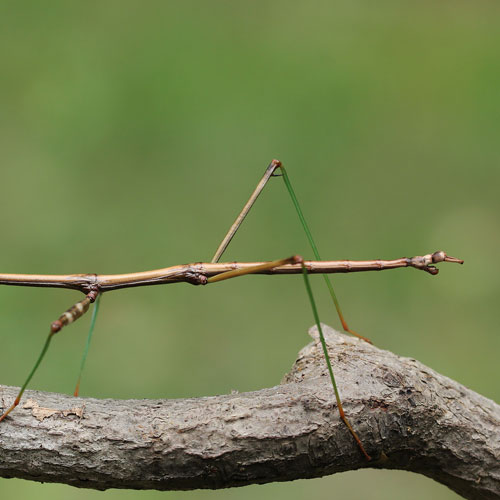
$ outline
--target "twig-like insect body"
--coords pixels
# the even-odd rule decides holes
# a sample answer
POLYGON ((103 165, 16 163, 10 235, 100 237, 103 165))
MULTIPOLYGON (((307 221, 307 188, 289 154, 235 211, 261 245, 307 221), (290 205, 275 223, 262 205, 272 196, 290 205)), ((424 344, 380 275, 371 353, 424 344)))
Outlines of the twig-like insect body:
POLYGON ((411 267, 436 275, 438 271, 434 264, 443 262, 464 263, 459 259, 448 256, 445 252, 440 251, 410 258, 405 257, 393 260, 339 261, 322 261, 286 171, 280 161, 274 159, 267 168, 262 178, 220 244, 210 263, 199 263, 175 266, 150 271, 113 275, 80 274, 76 275, 52 275, 0 274, 0 284, 24 286, 53 287, 76 289, 86 293, 85 297, 70 308, 51 324, 50 333, 34 366, 12 405, 0 417, 0 423, 17 406, 26 387, 35 373, 47 350, 53 336, 64 327, 84 315, 95 300, 95 304, 86 345, 82 359, 77 385, 74 394, 78 395, 80 381, 95 323, 101 293, 122 288, 183 282, 199 285, 205 285, 249 274, 302 274, 318 331, 340 416, 366 459, 370 461, 370 456, 345 415, 329 357, 308 275, 316 273, 322 274, 344 330, 370 343, 370 341, 349 328, 344 318, 330 280, 326 274, 382 270, 411 267), (271 177, 282 177, 316 260, 312 261, 305 261, 299 256, 267 262, 243 262, 219 263, 219 260, 263 189, 271 177))
MULTIPOLYGON (((191 264, 179 265, 148 271, 132 273, 107 275, 86 274, 62 275, 9 274, 0 274, 0 284, 8 285, 75 289, 87 293, 90 288, 97 288, 101 293, 124 288, 185 282, 197 285, 206 284, 210 278, 219 274, 234 270, 242 269, 258 268, 267 262, 230 262, 226 263, 200 262, 191 264)), ((453 262, 460 263, 464 261, 448 256, 442 250, 422 256, 406 257, 390 260, 379 259, 358 261, 346 260, 305 260, 304 264, 309 274, 330 274, 388 270, 393 269, 411 267, 421 270, 433 275, 438 274, 438 269, 433 264, 444 262, 453 262)), ((277 267, 253 270, 253 274, 302 274, 301 264, 291 263, 275 266, 277 267)))

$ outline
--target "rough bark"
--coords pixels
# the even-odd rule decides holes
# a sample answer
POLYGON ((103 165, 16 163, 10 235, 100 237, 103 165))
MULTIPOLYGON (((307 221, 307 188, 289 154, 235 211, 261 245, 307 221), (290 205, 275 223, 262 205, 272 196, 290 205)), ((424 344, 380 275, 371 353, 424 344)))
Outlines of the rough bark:
MULTIPOLYGON (((302 350, 292 369, 279 386, 248 393, 179 400, 102 400, 28 391, 20 405, 0 426, 0 476, 70 484, 74 486, 98 489, 117 488, 172 490, 225 487, 317 477, 365 467, 399 469, 421 473, 446 485, 467 499, 500 498, 500 406, 411 359, 402 358, 325 327, 325 333, 347 415, 374 460, 367 462, 339 417, 315 329, 310 330, 315 341, 302 350)), ((5 409, 17 394, 17 388, 0 386, 0 401, 5 409)))

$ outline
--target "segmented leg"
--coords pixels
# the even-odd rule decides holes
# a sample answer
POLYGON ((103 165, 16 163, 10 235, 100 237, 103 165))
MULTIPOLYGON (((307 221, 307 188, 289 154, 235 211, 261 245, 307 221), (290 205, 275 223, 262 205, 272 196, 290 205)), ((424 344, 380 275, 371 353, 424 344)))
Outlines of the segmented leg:
MULTIPOLYGON (((279 160, 272 160, 260 181, 220 244, 211 262, 218 262, 248 213, 271 177, 278 175, 276 172, 279 168, 286 187, 313 252, 317 260, 321 260, 318 250, 286 171, 279 160)), ((206 280, 210 283, 248 274, 288 263, 297 263, 301 261, 305 284, 313 311, 323 349, 324 356, 326 361, 341 418, 352 435, 366 459, 371 460, 361 442, 345 415, 335 380, 331 364, 313 296, 307 272, 301 257, 295 256, 290 258, 243 270, 231 271, 212 277, 206 280)), ((369 339, 357 333, 349 328, 343 316, 339 303, 328 275, 322 274, 344 330, 371 344, 369 339)))
POLYGON ((78 397, 79 393, 81 379, 84 368, 92 337, 95 326, 97 316, 99 308, 101 298, 102 294, 99 294, 96 299, 92 315, 88 333, 86 343, 82 357, 78 378, 74 393, 74 397, 78 397))
POLYGON ((367 460, 371 460, 362 443, 345 415, 333 371, 321 325, 315 301, 312 292, 307 271, 302 257, 296 255, 288 258, 277 260, 248 268, 224 272, 218 275, 208 278, 207 283, 212 283, 254 273, 272 269, 275 267, 290 264, 302 264, 303 275, 306 288, 310 301, 313 314, 318 330, 324 356, 327 366, 336 400, 339 413, 342 420, 352 435, 361 451, 367 460))
POLYGON ((14 402, 0 417, 0 422, 4 420, 16 407, 19 403, 24 392, 44 357, 47 351, 53 336, 65 326, 75 321, 82 316, 89 308, 90 304, 96 300, 99 291, 92 291, 87 294, 85 298, 79 301, 66 311, 55 321, 51 325, 49 334, 45 342, 41 352, 35 364, 19 392, 14 402))
POLYGON ((245 269, 241 269, 224 272, 217 275, 211 277, 207 279, 207 283, 211 283, 225 280, 244 275, 251 274, 258 272, 272 269, 276 267, 288 264, 297 264, 302 262, 302 258, 297 256, 293 256, 288 258, 271 261, 264 264, 253 266, 245 269))
MULTIPOLYGON (((303 228, 316 259, 321 260, 320 255, 302 211, 296 195, 294 191, 287 173, 282 163, 278 160, 272 160, 255 189, 225 236, 212 259, 213 263, 218 262, 260 194, 271 177, 279 175, 283 177, 284 182, 303 228), (282 174, 275 174, 278 168, 282 174)), ((344 317, 330 279, 328 275, 323 274, 323 278, 326 284, 343 328, 347 332, 369 343, 372 343, 369 339, 350 329, 344 317)))
POLYGON ((324 356, 327 366, 335 396, 339 413, 342 420, 350 432, 364 456, 369 461, 371 458, 366 451, 360 439, 347 419, 341 401, 334 375, 324 335, 322 329, 315 301, 313 296, 312 289, 306 267, 302 261, 303 276, 306 288, 318 331, 320 340, 322 347, 324 356))
POLYGON ((268 181, 275 171, 275 170, 281 166, 281 162, 277 160, 272 160, 270 164, 267 168, 262 178, 234 222, 220 244, 211 261, 213 263, 217 263, 224 252, 253 205, 264 188, 268 181))
MULTIPOLYGON (((281 170, 285 184, 289 193, 297 213, 307 237, 310 245, 317 260, 322 260, 316 245, 313 239, 312 234, 306 221, 299 203, 289 179, 288 175, 284 167, 280 165, 281 170)), ((323 273, 323 277, 326 284, 335 307, 343 328, 347 332, 369 343, 373 343, 369 339, 357 333, 349 328, 345 320, 335 293, 329 276, 323 273)))

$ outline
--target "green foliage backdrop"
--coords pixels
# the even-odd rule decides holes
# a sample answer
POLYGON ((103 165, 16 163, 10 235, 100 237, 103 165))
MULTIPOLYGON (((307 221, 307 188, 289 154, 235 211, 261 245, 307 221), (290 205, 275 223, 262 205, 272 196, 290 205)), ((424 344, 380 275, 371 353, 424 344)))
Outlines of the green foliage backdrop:
MULTIPOLYGON (((500 297, 499 165, 500 59, 499 9, 497 2, 429 2, 161 1, 0 2, 0 222, 2 271, 34 273, 129 272, 209 259, 232 220, 272 158, 280 158, 287 167, 324 258, 393 258, 441 249, 466 260, 466 266, 443 266, 438 278, 411 270, 338 276, 333 281, 350 325, 384 348, 417 359, 491 398, 498 398, 498 305, 500 297)), ((251 390, 277 384, 309 339, 305 331, 314 323, 300 277, 248 277, 208 287, 181 285, 132 289, 105 295, 82 385, 82 396, 125 398, 185 397, 251 390)), ((169 498, 192 499, 234 498, 419 498, 452 499, 456 495, 429 480, 405 473, 364 471, 315 480, 226 490, 174 493, 109 491, 104 493, 16 480, 0 480, 1 498, 169 498)), ((39 351, 50 323, 79 296, 71 291, 2 287, 0 291, 0 383, 20 385, 39 351)), ((311 256, 281 181, 273 180, 226 255, 227 260, 270 260, 298 253, 311 256)), ((55 341, 31 388, 72 393, 89 318, 65 330, 55 341)), ((339 325, 320 281, 314 280, 323 322, 339 325)))

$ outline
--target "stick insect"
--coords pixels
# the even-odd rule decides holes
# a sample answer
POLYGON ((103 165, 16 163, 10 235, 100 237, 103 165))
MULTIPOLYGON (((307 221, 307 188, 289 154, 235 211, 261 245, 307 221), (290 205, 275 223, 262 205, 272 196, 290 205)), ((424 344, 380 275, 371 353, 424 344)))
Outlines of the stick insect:
POLYGON ((367 460, 371 459, 354 429, 345 414, 329 356, 308 274, 322 274, 343 328, 347 332, 371 344, 369 339, 350 329, 343 315, 328 274, 392 269, 404 267, 412 267, 436 275, 438 271, 434 264, 443 262, 464 263, 459 259, 448 256, 445 252, 439 251, 422 256, 389 260, 345 261, 322 261, 316 245, 284 166, 277 160, 273 160, 267 168, 262 178, 218 247, 210 263, 198 263, 174 266, 151 271, 114 275, 79 274, 71 275, 50 275, 0 274, 0 284, 24 286, 59 287, 80 290, 86 296, 70 308, 51 324, 49 334, 35 363, 13 403, 0 416, 0 422, 6 419, 19 403, 26 388, 37 370, 47 351, 53 336, 64 327, 84 315, 89 310, 91 304, 95 302, 74 395, 78 397, 81 378, 95 325, 101 295, 105 292, 127 287, 184 282, 199 285, 205 285, 249 274, 301 274, 317 328, 339 414, 341 419, 354 439, 360 451, 367 460), (316 261, 304 261, 302 257, 296 255, 288 258, 266 262, 243 262, 219 263, 220 259, 263 189, 272 177, 282 177, 287 190, 313 253, 316 261))

